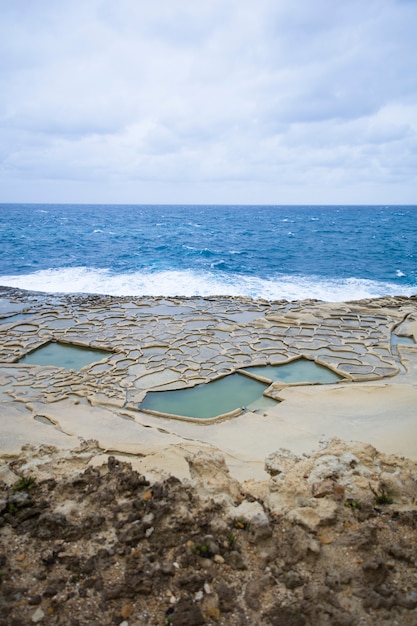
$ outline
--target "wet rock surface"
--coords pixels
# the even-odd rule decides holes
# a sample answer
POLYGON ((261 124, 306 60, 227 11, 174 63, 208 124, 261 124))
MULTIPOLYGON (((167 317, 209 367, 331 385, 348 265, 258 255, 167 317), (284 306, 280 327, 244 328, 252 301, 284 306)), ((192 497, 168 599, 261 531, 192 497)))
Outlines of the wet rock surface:
POLYGON ((286 450, 275 453, 269 480, 258 486, 231 479, 218 451, 211 456, 218 476, 210 469, 210 454, 189 456, 193 479, 184 482, 172 477, 152 483, 119 458, 110 455, 103 465, 93 466, 98 443, 89 441, 69 454, 50 447, 25 447, 18 457, 1 462, 9 481, 0 484, 0 626, 37 623, 48 625, 101 625, 198 626, 207 624, 292 626, 386 624, 414 625, 417 621, 417 464, 407 459, 379 454, 372 446, 332 440, 314 455, 290 458, 286 450), (315 513, 315 524, 304 523, 302 509, 315 513), (204 489, 206 472, 210 489, 204 489))
POLYGON ((245 298, 222 297, 210 298, 138 298, 80 295, 39 294, 0 286, 0 295, 5 311, 0 319, 0 338, 1 350, 0 389, 17 401, 56 402, 75 394, 93 404, 136 409, 148 390, 178 389, 209 381, 248 366, 286 363, 302 355, 334 370, 347 380, 362 381, 394 376, 399 370, 398 353, 391 346, 391 330, 396 327, 401 332, 412 334, 416 328, 417 302, 415 298, 392 297, 348 303, 325 304, 311 299, 299 302, 252 300, 245 298), (44 368, 19 363, 19 359, 50 341, 108 351, 107 357, 97 356, 97 362, 76 371, 50 366, 46 376, 44 368), (15 306, 21 306, 22 313, 15 317, 15 306))

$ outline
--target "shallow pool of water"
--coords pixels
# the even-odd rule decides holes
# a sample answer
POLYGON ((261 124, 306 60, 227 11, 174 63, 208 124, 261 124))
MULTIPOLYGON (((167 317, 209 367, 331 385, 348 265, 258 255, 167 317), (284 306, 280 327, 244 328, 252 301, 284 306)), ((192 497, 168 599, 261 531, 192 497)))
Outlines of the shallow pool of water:
POLYGON ((60 367, 68 369, 79 370, 87 365, 97 362, 110 355, 110 352, 55 342, 51 342, 29 353, 19 360, 19 363, 43 366, 51 366, 60 367))
POLYGON ((0 318, 0 323, 10 323, 19 322, 23 320, 27 320, 32 317, 33 317, 33 314, 27 313, 20 313, 18 314, 13 315, 6 317, 0 318))
POLYGON ((148 392, 140 406, 141 409, 147 409, 170 415, 175 415, 200 419, 208 419, 242 408, 248 408, 252 410, 261 409, 276 405, 275 401, 262 395, 268 385, 240 374, 236 373, 209 383, 201 384, 191 388, 169 391, 148 392))
POLYGON ((406 345, 416 345, 414 340, 413 337, 407 336, 401 336, 393 334, 391 336, 391 341, 392 345, 399 345, 397 344, 406 345))
POLYGON ((299 383, 303 382, 310 383, 319 383, 323 384, 336 382, 344 377, 325 367, 307 359, 301 358, 282 365, 278 365, 249 367, 243 370, 249 373, 260 376, 273 382, 278 381, 289 383, 299 383))

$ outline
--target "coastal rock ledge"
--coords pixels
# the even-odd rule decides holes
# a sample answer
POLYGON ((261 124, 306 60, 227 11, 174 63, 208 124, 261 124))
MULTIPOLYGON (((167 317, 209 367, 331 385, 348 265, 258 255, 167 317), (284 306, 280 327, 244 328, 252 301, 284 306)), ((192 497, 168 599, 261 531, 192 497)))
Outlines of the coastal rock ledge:
POLYGON ((281 449, 266 458, 267 480, 238 482, 231 474, 219 450, 192 452, 187 457, 191 478, 181 480, 172 476, 150 481, 119 456, 105 455, 96 441, 88 441, 72 451, 46 446, 23 446, 21 453, 0 461, 0 626, 21 626, 31 624, 87 626, 102 625, 196 626, 214 624, 240 626, 393 625, 417 624, 417 462, 378 452, 372 445, 331 439, 313 454, 300 456, 281 449))

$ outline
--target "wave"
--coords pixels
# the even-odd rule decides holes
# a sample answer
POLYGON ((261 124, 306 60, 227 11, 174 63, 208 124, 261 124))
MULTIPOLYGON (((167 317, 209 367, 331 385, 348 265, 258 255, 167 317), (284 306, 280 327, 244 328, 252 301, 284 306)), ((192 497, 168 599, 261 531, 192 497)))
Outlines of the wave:
POLYGON ((186 255, 187 254, 205 257, 209 258, 223 251, 219 250, 213 250, 206 247, 202 248, 197 247, 185 244, 182 244, 181 248, 187 251, 186 255))
POLYGON ((399 295, 410 296, 417 294, 417 286, 400 286, 394 283, 374 281, 357 278, 335 279, 324 279, 317 276, 295 275, 279 275, 267 278, 231 274, 219 276, 213 272, 199 272, 190 270, 178 271, 173 270, 126 273, 114 273, 107 269, 95 269, 84 267, 73 267, 69 268, 41 270, 30 274, 9 276, 0 276, 0 285, 34 291, 50 293, 71 293, 104 294, 116 296, 160 296, 173 297, 214 296, 218 295, 241 296, 271 300, 299 300, 311 298, 329 302, 338 302, 389 295, 399 295))

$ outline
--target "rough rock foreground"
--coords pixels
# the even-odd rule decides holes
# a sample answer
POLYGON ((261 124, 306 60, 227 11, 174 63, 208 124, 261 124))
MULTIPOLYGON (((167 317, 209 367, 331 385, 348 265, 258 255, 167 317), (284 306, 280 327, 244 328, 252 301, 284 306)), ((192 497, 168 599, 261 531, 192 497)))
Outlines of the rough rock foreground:
POLYGON ((182 482, 172 477, 152 484, 121 459, 110 455, 104 465, 97 466, 91 461, 100 451, 92 440, 71 452, 45 447, 24 446, 20 455, 0 465, 0 626, 17 626, 31 624, 89 626, 118 625, 195 626, 208 624, 277 626, 382 624, 417 625, 417 462, 380 454, 371 445, 331 440, 313 455, 298 457, 283 449, 267 457, 268 481, 240 483, 231 476, 220 452, 201 452, 188 456, 191 480, 182 482))

